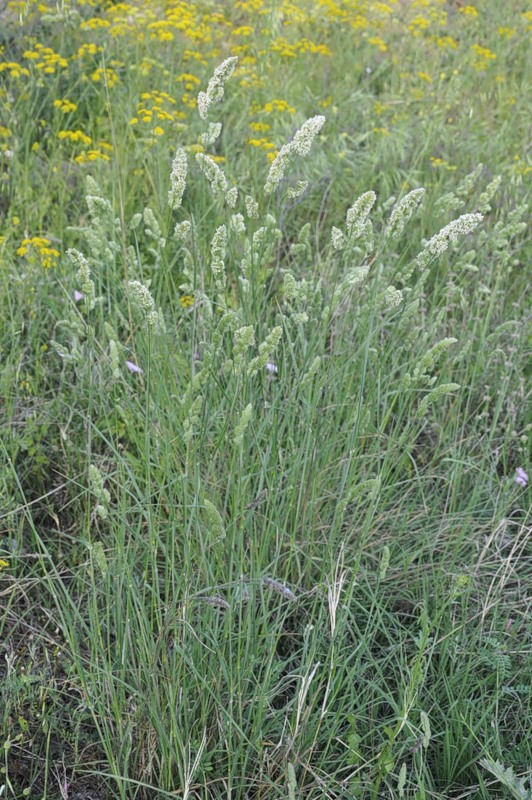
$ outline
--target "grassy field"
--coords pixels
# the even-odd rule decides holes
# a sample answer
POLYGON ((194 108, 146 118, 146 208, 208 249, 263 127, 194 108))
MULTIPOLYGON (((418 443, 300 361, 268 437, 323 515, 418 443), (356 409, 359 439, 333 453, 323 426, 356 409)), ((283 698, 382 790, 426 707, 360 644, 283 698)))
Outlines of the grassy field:
POLYGON ((532 251, 527 225, 532 159, 530 140, 532 11, 526 0, 277 0, 130 0, 0 0, 0 798, 39 800, 317 800, 532 799, 532 626, 530 308, 532 251))

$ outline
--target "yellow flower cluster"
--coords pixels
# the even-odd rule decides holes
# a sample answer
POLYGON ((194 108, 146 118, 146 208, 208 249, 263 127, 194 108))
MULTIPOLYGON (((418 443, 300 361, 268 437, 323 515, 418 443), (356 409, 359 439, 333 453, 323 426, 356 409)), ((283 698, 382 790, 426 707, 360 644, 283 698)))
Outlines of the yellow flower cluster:
POLYGON ((77 58, 81 59, 87 56, 93 56, 102 51, 104 47, 94 44, 96 43, 85 43, 79 47, 76 53, 77 58))
POLYGON ((67 59, 54 52, 52 48, 43 46, 42 44, 37 43, 33 50, 27 50, 23 53, 23 57, 33 62, 37 70, 41 71, 47 74, 55 74, 57 67, 65 69, 68 65, 67 59))
POLYGON ((279 37, 272 42, 270 46, 271 51, 279 54, 284 57, 295 58, 300 54, 310 53, 327 56, 331 56, 331 50, 327 45, 321 44, 317 44, 306 38, 302 38, 295 42, 291 43, 283 37, 279 37))
POLYGON ((387 52, 388 48, 387 44, 384 41, 380 36, 373 36, 368 39, 369 44, 378 47, 381 52, 387 52))
POLYGON ((440 157, 436 157, 430 156, 429 160, 431 164, 434 168, 438 168, 443 169, 449 171, 456 171, 457 167, 454 165, 452 165, 444 159, 440 157))
POLYGON ((166 130, 158 123, 165 122, 173 122, 184 119, 187 115, 183 112, 175 109, 176 104, 176 100, 167 93, 154 90, 151 92, 145 92, 141 94, 141 101, 137 106, 136 114, 130 121, 130 125, 136 125, 140 122, 150 125, 156 123, 152 129, 152 133, 156 136, 160 136, 164 134, 166 130))
POLYGON ((193 109, 196 109, 196 95, 201 82, 196 76, 190 73, 182 73, 175 78, 176 82, 182 83, 185 91, 181 98, 181 102, 186 106, 193 109))
POLYGON ((284 100, 275 99, 264 104, 263 106, 253 103, 250 109, 250 113, 258 113, 271 114, 275 112, 284 112, 295 115, 296 109, 284 100))
POLYGON ((34 263, 39 258, 43 268, 48 269, 55 265, 60 255, 58 250, 50 246, 51 242, 47 237, 34 237, 30 238, 24 238, 15 252, 21 257, 26 257, 30 263, 34 263))
POLYGON ((471 48, 475 56, 472 63, 473 67, 477 70, 485 70, 489 62, 497 58, 496 54, 490 50, 475 43, 471 48))
POLYGON ((256 139, 252 138, 247 139, 247 144, 252 146, 258 148, 268 151, 275 149, 275 144, 271 142, 265 138, 256 139))
POLYGON ((458 11, 465 16, 468 16, 472 18, 477 18, 479 15, 478 9, 474 6, 470 5, 464 5, 466 6, 459 7, 458 11))
POLYGON ((24 67, 17 62, 0 62, 0 73, 8 71, 11 78, 17 79, 23 76, 30 76, 30 71, 25 67, 24 67))
POLYGON ((55 99, 53 103, 54 107, 59 109, 62 113, 66 114, 77 111, 77 105, 73 102, 65 98, 66 99, 55 99))
POLYGON ((436 43, 439 48, 444 49, 450 49, 455 50, 459 47, 456 41, 452 36, 445 35, 436 39, 436 43))
POLYGON ((112 152, 112 145, 103 141, 99 141, 97 144, 97 149, 84 150, 73 159, 79 164, 91 163, 95 161, 102 161, 109 162, 111 159, 108 152, 112 152))
MULTIPOLYGON (((465 111, 466 97, 459 87, 466 81, 501 96, 500 88, 509 64, 505 51, 519 52, 525 47, 526 29, 532 25, 532 13, 515 8, 498 14, 498 3, 490 14, 483 13, 486 4, 471 0, 449 3, 442 0, 235 0, 232 4, 219 0, 164 0, 158 3, 141 0, 63 0, 69 15, 68 32, 59 16, 55 28, 38 24, 41 16, 57 12, 51 0, 7 0, 8 8, 20 15, 22 29, 27 24, 24 58, 0 54, 0 82, 23 81, 23 87, 13 86, 9 93, 19 98, 44 82, 38 73, 61 75, 61 87, 50 100, 56 112, 41 131, 32 133, 28 145, 34 151, 47 150, 54 137, 76 146, 72 158, 79 164, 108 161, 112 156, 102 140, 110 140, 110 118, 121 134, 122 108, 135 132, 142 132, 138 147, 151 147, 159 137, 161 147, 190 121, 195 132, 197 93, 206 86, 214 65, 231 54, 239 57, 232 88, 249 108, 247 145, 271 158, 292 129, 296 108, 312 113, 324 107, 344 125, 345 108, 337 97, 338 78, 347 68, 355 86, 366 84, 369 99, 366 104, 368 132, 385 138, 411 120, 428 119, 436 105, 447 125, 456 124, 465 111), (120 104, 108 107, 107 91, 121 85, 120 104), (76 108, 82 80, 91 102, 76 108), (443 101, 443 93, 452 83, 457 93, 443 101), (35 33, 46 30, 47 41, 38 44, 35 33), (283 66, 288 59, 291 67, 289 81, 283 66), (286 95, 292 102, 268 98, 286 95), (61 115, 77 115, 58 124, 61 115), (393 92, 387 76, 394 73, 393 92), (112 60, 119 53, 124 63, 112 60)), ((0 150, 18 153, 21 138, 6 92, 0 88, 4 128, 0 128, 0 150)), ((434 158, 432 168, 451 169, 434 158)), ((523 65, 521 55, 513 63, 523 65)))
POLYGON ((114 87, 119 81, 119 76, 111 66, 106 68, 97 68, 91 75, 91 80, 97 83, 101 82, 109 88, 114 87))
POLYGON ((63 130, 59 131, 57 135, 60 140, 68 140, 75 143, 80 143, 86 145, 90 145, 93 139, 82 131, 78 129, 79 130, 63 130))
POLYGON ((250 129, 256 133, 265 133, 271 129, 271 125, 267 123, 258 121, 260 122, 250 122, 249 125, 250 129))

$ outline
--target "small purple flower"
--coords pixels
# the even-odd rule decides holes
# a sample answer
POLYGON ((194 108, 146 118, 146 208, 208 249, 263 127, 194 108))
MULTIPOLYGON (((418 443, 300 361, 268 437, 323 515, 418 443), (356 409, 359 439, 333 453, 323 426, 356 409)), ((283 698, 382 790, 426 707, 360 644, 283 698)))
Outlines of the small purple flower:
POLYGON ((84 299, 84 294, 81 292, 77 290, 74 290, 74 300, 76 303, 82 301, 80 300, 84 299))
POLYGON ((276 364, 272 362, 267 362, 265 366, 266 371, 271 374, 278 374, 278 368, 276 364))
POLYGON ((514 480, 516 484, 522 487, 526 487, 528 483, 528 475, 526 471, 521 467, 516 468, 516 474, 514 480))
POLYGON ((130 372, 135 373, 143 374, 143 372, 142 368, 137 365, 133 362, 126 360, 126 365, 130 372))

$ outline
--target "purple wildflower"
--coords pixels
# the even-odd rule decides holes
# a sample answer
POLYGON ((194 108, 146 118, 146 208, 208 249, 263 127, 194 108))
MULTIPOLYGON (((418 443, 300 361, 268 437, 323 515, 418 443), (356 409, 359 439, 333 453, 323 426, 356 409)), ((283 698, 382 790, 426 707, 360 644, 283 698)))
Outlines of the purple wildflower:
POLYGON ((130 372, 135 373, 143 374, 143 372, 142 368, 137 365, 133 362, 126 360, 126 365, 130 372))
POLYGON ((526 471, 521 467, 516 468, 516 474, 514 480, 516 484, 522 487, 526 487, 528 483, 528 475, 526 471))
POLYGON ((77 290, 74 290, 74 295, 73 293, 74 299, 74 300, 76 303, 82 301, 80 300, 84 299, 84 294, 81 292, 77 290))

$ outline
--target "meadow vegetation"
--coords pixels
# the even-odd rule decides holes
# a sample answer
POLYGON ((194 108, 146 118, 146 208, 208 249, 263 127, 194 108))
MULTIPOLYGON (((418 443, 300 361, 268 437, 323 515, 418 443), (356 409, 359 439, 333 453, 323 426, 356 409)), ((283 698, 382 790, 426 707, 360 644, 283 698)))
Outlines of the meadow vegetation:
POLYGON ((526 226, 530 186, 531 12, 525 0, 273 0, 129 0, 4 0, 0 5, 0 778, 1 799, 188 800, 531 798, 532 665, 530 507, 530 241, 526 226))

